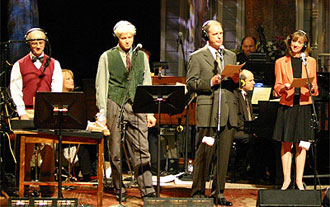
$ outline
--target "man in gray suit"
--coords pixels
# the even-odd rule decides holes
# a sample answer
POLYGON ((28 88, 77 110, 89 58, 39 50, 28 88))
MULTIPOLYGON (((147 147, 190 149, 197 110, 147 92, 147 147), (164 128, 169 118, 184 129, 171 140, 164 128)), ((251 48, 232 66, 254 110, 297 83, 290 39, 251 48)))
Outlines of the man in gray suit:
POLYGON ((225 179, 228 166, 229 156, 235 130, 238 124, 238 104, 233 91, 238 88, 239 73, 231 78, 219 76, 221 70, 228 64, 236 64, 236 55, 232 52, 223 48, 223 30, 220 22, 213 20, 209 20, 203 24, 202 31, 202 36, 207 42, 206 46, 198 50, 191 55, 189 60, 187 76, 187 86, 190 91, 197 93, 197 104, 196 119, 199 130, 199 146, 196 152, 194 164, 192 195, 194 197, 205 197, 205 182, 210 170, 210 166, 211 162, 216 160, 213 155, 218 147, 217 154, 219 158, 220 166, 214 165, 214 176, 212 188, 212 193, 215 203, 227 206, 232 206, 232 202, 226 200, 224 196, 225 179), (219 147, 214 143, 217 132, 217 119, 219 100, 219 91, 221 87, 221 108, 219 140, 219 147), (216 196, 217 179, 219 179, 219 191, 216 196), (219 169, 219 177, 217 177, 217 166, 219 169))

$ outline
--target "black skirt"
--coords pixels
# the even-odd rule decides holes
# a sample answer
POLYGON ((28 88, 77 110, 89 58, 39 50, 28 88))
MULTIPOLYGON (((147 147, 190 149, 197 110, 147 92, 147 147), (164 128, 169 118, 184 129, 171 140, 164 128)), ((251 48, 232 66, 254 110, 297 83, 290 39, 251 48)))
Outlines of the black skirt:
POLYGON ((277 116, 276 122, 273 135, 273 139, 278 141, 287 142, 292 142, 297 143, 302 140, 307 141, 314 139, 314 133, 311 127, 311 123, 312 113, 311 105, 304 105, 294 104, 293 107, 282 105, 279 106, 277 116))

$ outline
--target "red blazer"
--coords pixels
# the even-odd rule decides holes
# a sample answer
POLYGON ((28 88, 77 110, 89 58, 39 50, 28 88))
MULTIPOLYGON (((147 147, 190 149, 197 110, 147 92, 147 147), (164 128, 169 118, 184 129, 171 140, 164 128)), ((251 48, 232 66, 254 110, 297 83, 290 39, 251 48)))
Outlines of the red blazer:
MULTIPOLYGON (((276 94, 275 95, 280 97, 280 104, 289 106, 293 106, 294 92, 294 88, 287 90, 283 88, 285 83, 292 83, 293 79, 294 79, 293 74, 291 59, 289 56, 284 56, 276 61, 275 66, 275 79, 276 77, 274 89, 276 94)), ((309 78, 314 77, 314 80, 311 82, 314 86, 313 96, 317 96, 319 92, 317 82, 316 65, 316 61, 313 57, 307 56, 307 68, 309 78)), ((304 105, 311 104, 312 102, 307 84, 305 87, 301 87, 300 92, 300 105, 304 105)), ((302 63, 302 78, 306 78, 306 71, 302 63)))

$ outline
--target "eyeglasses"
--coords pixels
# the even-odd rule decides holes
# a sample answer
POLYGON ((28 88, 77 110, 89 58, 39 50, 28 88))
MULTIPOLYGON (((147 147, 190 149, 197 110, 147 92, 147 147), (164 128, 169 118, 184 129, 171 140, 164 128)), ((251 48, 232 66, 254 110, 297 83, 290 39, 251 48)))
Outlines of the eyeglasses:
POLYGON ((43 40, 39 40, 41 41, 32 41, 30 42, 31 46, 44 45, 45 43, 45 41, 43 40))

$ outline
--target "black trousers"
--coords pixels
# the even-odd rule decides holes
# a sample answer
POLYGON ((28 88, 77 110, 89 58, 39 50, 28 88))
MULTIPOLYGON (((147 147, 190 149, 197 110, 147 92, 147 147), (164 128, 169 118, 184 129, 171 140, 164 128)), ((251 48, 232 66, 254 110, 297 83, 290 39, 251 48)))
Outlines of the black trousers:
POLYGON ((83 176, 91 176, 96 175, 96 170, 97 152, 97 147, 94 145, 87 145, 81 144, 78 152, 79 163, 83 176))

